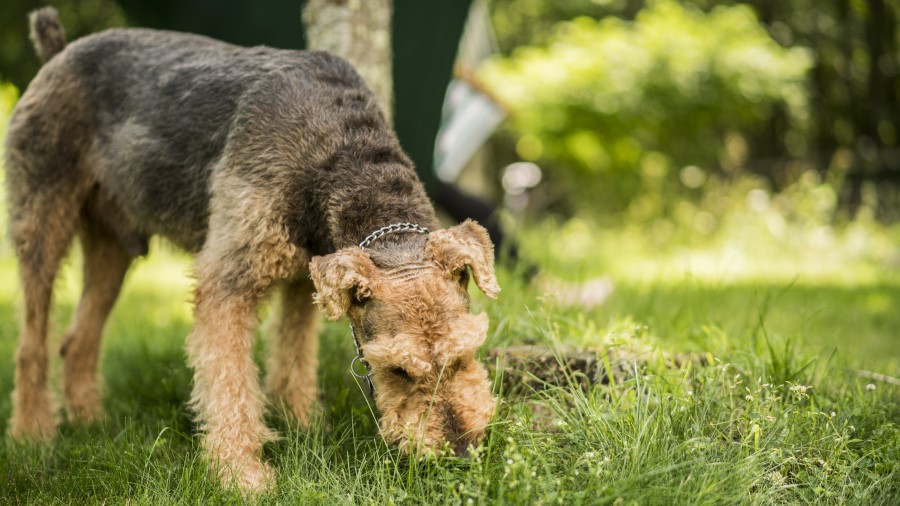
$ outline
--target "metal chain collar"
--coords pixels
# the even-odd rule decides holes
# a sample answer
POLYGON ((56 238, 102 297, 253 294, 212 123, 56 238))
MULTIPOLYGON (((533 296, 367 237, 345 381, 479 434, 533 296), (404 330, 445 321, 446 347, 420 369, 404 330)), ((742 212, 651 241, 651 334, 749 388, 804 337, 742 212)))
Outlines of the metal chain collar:
POLYGON ((428 229, 419 225, 407 222, 405 223, 397 223, 385 226, 376 230, 363 239, 363 240, 359 245, 360 248, 365 248, 378 239, 385 235, 396 232, 413 232, 423 234, 429 233, 428 229))
MULTIPOLYGON (((371 366, 364 357, 361 345, 354 328, 350 323, 350 329, 358 355, 352 359, 350 366, 350 371, 353 376, 366 382, 368 386, 370 396, 374 397, 375 393, 375 388, 372 379, 372 371, 371 366), (355 368, 357 363, 361 364, 365 368, 366 374, 359 373, 355 368)), ((413 232, 423 234, 429 233, 428 229, 416 224, 407 222, 405 223, 398 223, 379 228, 367 236, 359 245, 360 248, 365 248, 383 236, 391 233, 400 232, 413 232)))

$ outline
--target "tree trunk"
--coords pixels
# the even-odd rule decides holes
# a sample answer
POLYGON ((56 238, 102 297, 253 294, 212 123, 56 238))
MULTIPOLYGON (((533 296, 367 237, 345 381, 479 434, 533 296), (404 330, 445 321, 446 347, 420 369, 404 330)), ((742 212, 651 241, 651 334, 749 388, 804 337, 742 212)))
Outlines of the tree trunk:
POLYGON ((311 50, 323 50, 344 58, 353 65, 376 95, 389 123, 392 123, 393 109, 393 95, 391 38, 392 0, 308 0, 303 11, 307 40, 307 48, 311 50))

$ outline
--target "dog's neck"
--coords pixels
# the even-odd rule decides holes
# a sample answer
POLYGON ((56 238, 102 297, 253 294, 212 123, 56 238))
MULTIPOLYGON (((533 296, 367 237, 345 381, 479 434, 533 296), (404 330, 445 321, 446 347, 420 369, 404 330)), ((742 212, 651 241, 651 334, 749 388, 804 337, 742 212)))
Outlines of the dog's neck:
MULTIPOLYGON (((433 207, 411 167, 394 166, 382 170, 367 181, 361 181, 349 188, 345 186, 334 193, 329 200, 327 210, 329 239, 335 250, 357 245, 372 232, 390 224, 409 222, 434 231, 439 226, 433 207)), ((384 235, 369 245, 368 249, 375 251, 395 250, 421 246, 421 234, 413 232, 399 232, 384 235)))

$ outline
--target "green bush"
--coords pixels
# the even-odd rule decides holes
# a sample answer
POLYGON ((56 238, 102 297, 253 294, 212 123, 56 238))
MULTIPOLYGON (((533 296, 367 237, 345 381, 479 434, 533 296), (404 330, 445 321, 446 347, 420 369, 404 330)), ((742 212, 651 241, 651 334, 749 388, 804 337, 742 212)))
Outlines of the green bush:
POLYGON ((761 126, 772 113, 774 104, 783 104, 796 123, 802 125, 807 105, 804 83, 813 60, 804 48, 783 48, 771 38, 749 6, 719 6, 708 13, 665 0, 652 3, 629 22, 615 17, 598 20, 583 17, 560 24, 546 46, 520 48, 509 57, 496 59, 483 66, 481 76, 513 113, 510 127, 517 138, 516 151, 523 159, 539 161, 550 170, 550 180, 562 185, 576 201, 595 208, 599 199, 612 209, 621 209, 638 194, 678 182, 689 188, 701 187, 708 172, 737 168, 746 156, 746 134, 761 126))

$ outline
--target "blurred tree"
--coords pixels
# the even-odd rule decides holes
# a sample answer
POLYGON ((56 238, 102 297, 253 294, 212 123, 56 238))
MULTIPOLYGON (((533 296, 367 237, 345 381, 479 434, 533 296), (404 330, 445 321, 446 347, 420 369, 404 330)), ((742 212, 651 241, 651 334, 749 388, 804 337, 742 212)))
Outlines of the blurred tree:
POLYGON ((393 98, 391 32, 392 0, 370 0, 363 2, 347 2, 343 0, 308 0, 303 10, 303 15, 308 49, 326 51, 344 58, 354 65, 357 70, 376 95, 390 123, 393 115, 393 98))

